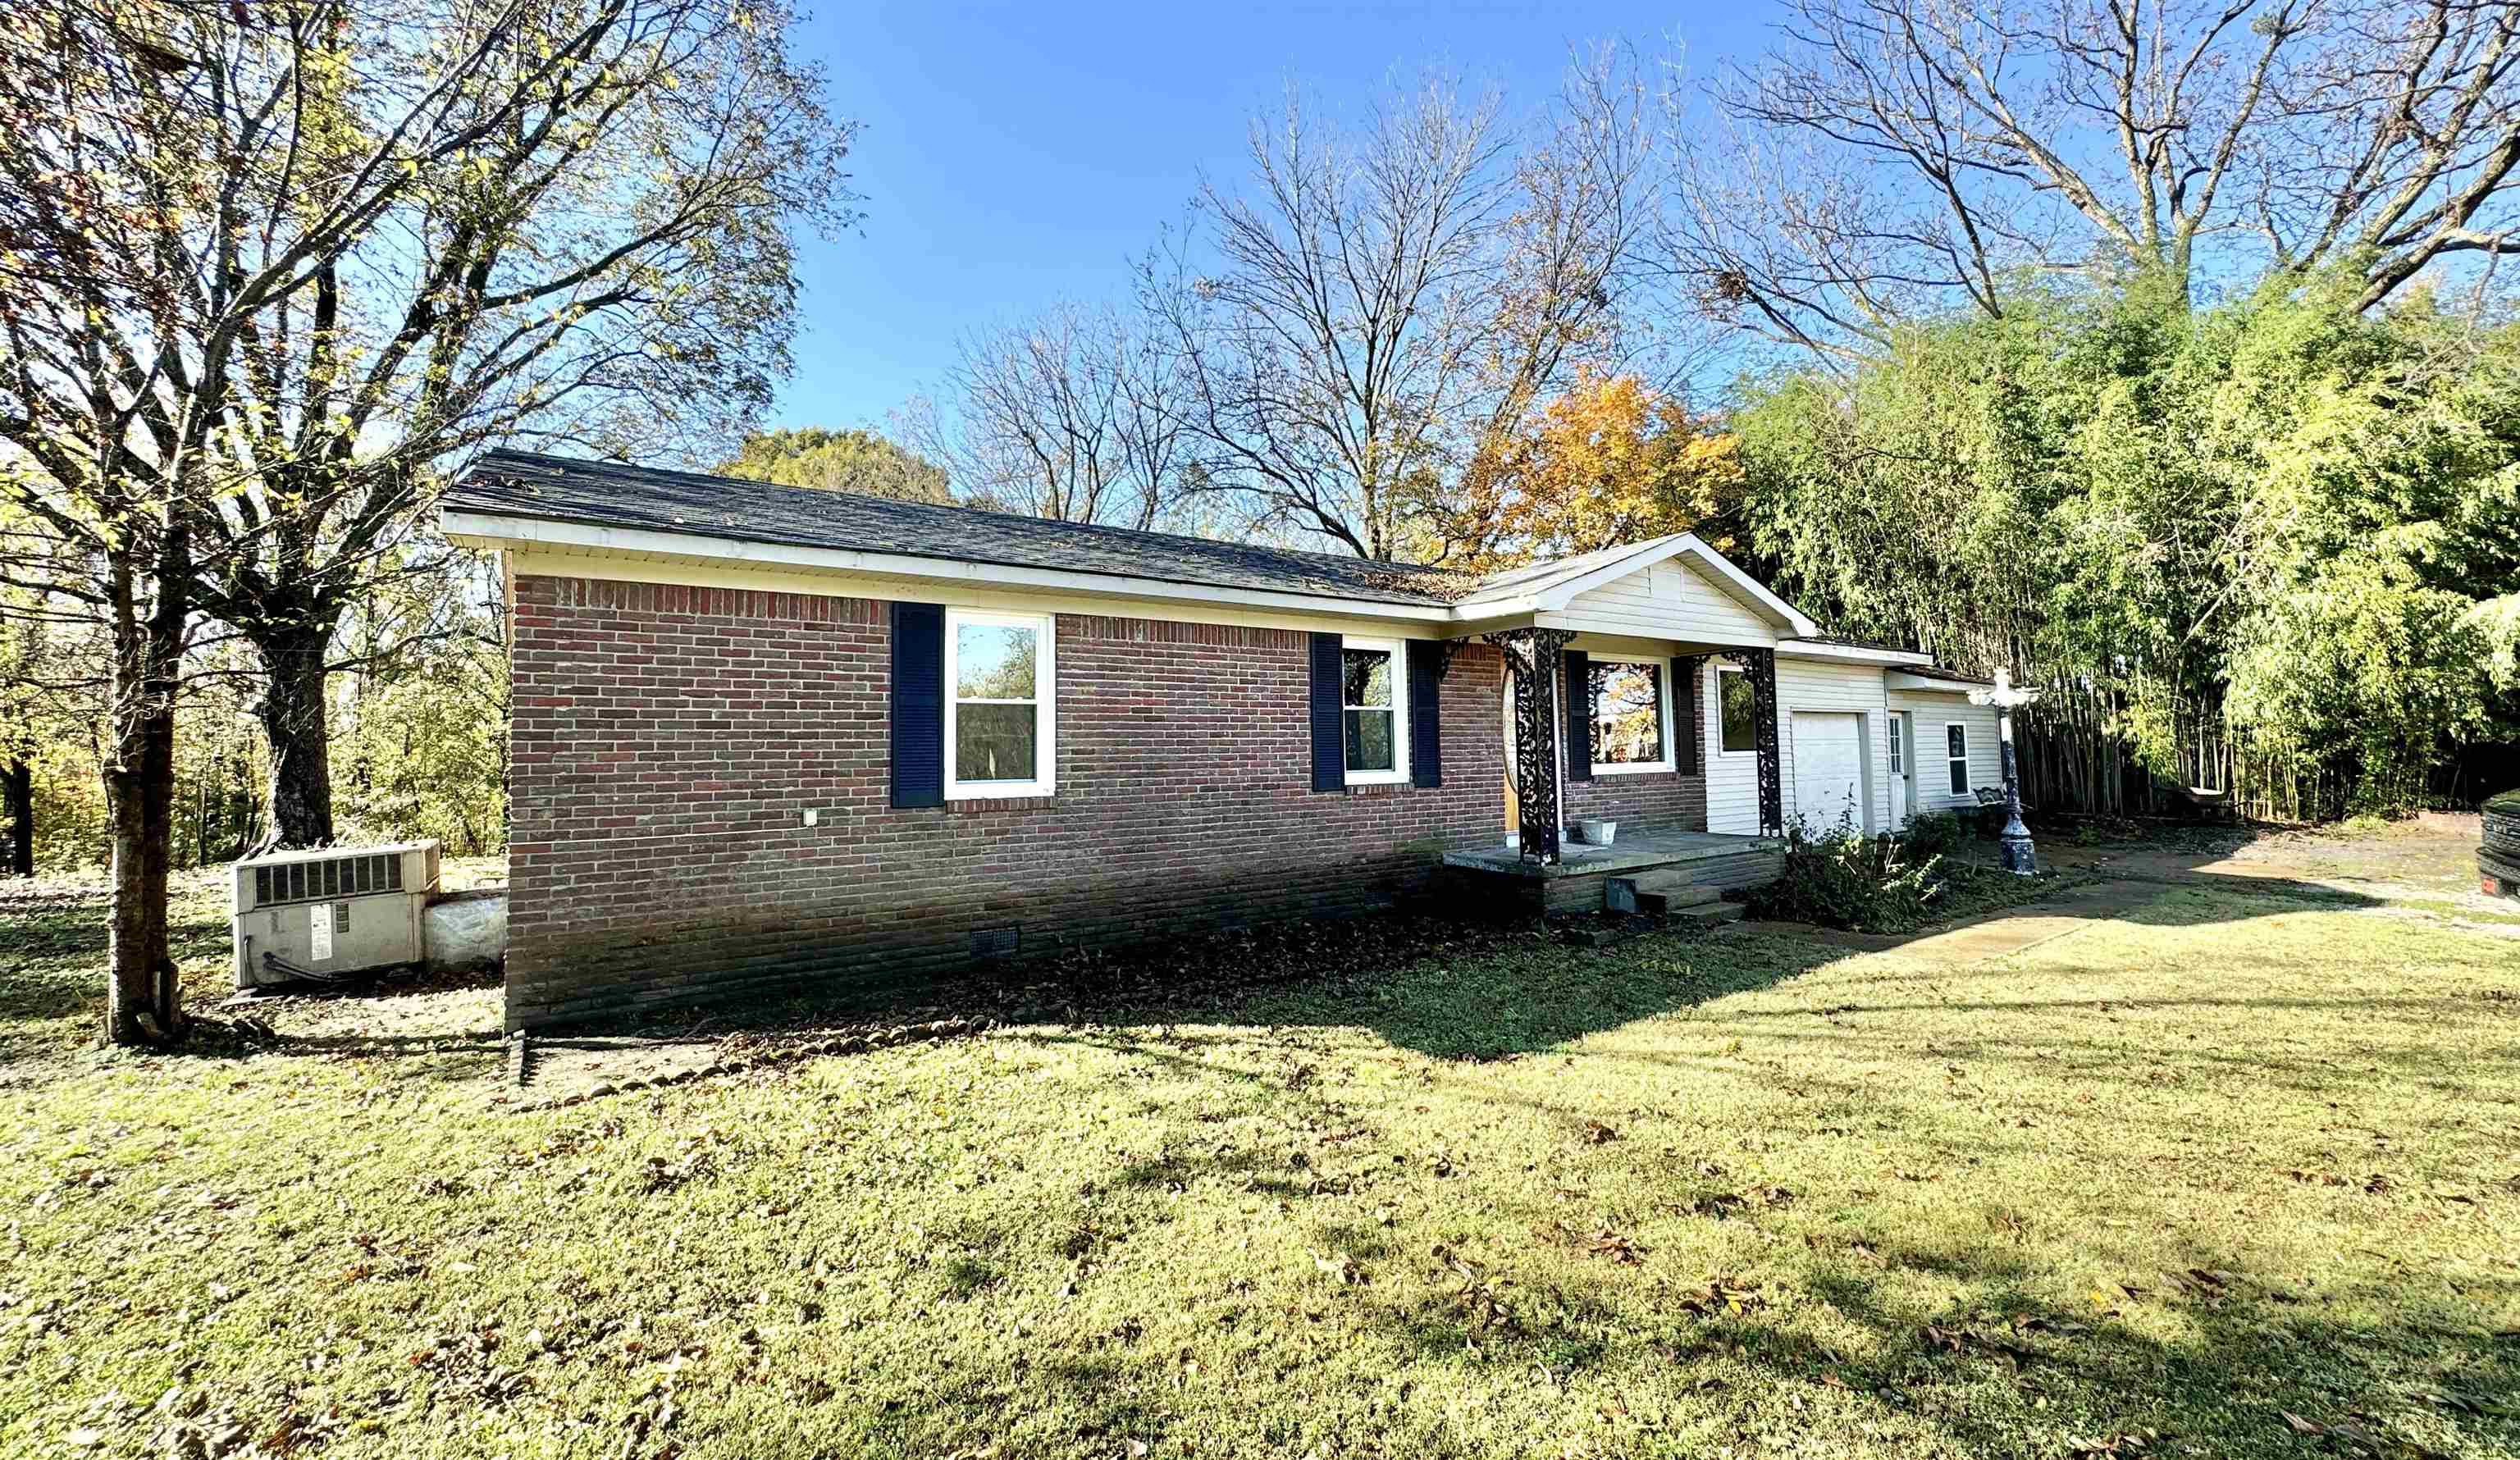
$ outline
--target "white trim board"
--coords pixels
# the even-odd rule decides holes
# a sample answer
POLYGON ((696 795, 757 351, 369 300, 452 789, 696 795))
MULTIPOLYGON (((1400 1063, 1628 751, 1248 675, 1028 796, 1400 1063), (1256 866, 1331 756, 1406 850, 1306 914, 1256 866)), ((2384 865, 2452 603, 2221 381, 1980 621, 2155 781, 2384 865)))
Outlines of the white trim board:
POLYGON ((1459 619, 1453 606, 1362 602, 1333 597, 1192 584, 1116 574, 1025 567, 942 558, 762 543, 711 536, 505 517, 449 509, 442 516, 443 535, 459 546, 491 549, 546 548, 677 560, 860 575, 926 583, 1008 587, 1166 601, 1223 603, 1410 623, 1452 624, 1459 619))
POLYGON ((1881 664, 1886 666, 1907 665, 1931 665, 1935 660, 1925 652, 1885 647, 1788 638, 1778 641, 1777 649, 1779 657, 1881 664))
POLYGON ((1342 636, 1341 655, 1351 651, 1378 652, 1387 655, 1393 766, 1384 770, 1359 770, 1345 767, 1346 718, 1352 709, 1379 708, 1367 706, 1351 707, 1345 701, 1345 664, 1342 656, 1340 707, 1340 732, 1344 782, 1350 786, 1408 783, 1412 775, 1408 656, 1405 642, 1396 639, 1356 636, 1342 636))
MULTIPOLYGON (((1668 655, 1606 650, 1588 654, 1588 663, 1594 667, 1604 663, 1650 666, 1656 670, 1658 703, 1657 718, 1660 732, 1659 757, 1648 763, 1588 762, 1592 776, 1673 773, 1677 770, 1676 741, 1677 731, 1676 721, 1678 701, 1673 659, 1668 655)), ((1588 727, 1593 711, 1588 686, 1586 710, 1588 727)))
POLYGON ((1912 674, 1894 669, 1886 673, 1885 682, 1889 688, 1901 691, 1961 695, 1993 687, 1991 683, 1957 682, 1939 677, 1912 674))
POLYGON ((949 604, 944 612, 942 738, 944 754, 943 796, 947 800, 1045 798, 1056 794, 1057 735, 1056 615, 1045 613, 1017 613, 949 604), (958 776, 959 714, 964 703, 1006 703, 1011 701, 966 701, 960 696, 959 629, 967 624, 1019 628, 1035 634, 1035 657, 1032 705, 1035 709, 1034 774, 1030 777, 994 780, 965 779, 958 776))
POLYGON ((1473 595, 1452 605, 1457 615, 1465 620, 1524 613, 1552 613, 1563 610, 1580 595, 1674 557, 1687 555, 1709 571, 1719 589, 1800 638, 1820 635, 1819 625, 1690 533, 1682 533, 1638 545, 1636 551, 1554 579, 1547 577, 1509 583, 1498 593, 1473 595))

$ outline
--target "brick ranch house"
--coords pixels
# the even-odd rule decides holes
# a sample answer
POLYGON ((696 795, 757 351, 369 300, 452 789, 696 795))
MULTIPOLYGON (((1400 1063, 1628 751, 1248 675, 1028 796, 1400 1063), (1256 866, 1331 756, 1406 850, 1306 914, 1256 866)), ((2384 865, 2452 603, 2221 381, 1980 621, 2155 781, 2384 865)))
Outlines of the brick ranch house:
POLYGON ((1423 568, 549 457, 495 452, 445 498, 441 526, 452 541, 505 554, 513 678, 509 1024, 513 1029, 735 991, 845 980, 887 985, 985 959, 1208 925, 1372 909, 1446 876, 1553 909, 1600 906, 1607 876, 1654 871, 1726 887, 1771 876, 1786 818, 1889 830, 1918 811, 1966 804, 1998 775, 1995 715, 1922 653, 1839 641, 1691 535, 1673 536, 1465 582, 1423 568), (1568 828, 1594 818, 1620 823, 1611 847, 1580 845, 1568 828))

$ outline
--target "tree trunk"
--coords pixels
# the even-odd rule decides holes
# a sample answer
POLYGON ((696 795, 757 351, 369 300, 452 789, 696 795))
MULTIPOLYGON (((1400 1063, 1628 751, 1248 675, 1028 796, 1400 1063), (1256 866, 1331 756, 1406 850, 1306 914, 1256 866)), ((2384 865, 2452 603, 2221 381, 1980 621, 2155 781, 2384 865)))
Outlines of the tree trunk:
POLYGON ((9 875, 30 877, 34 874, 33 846, 34 828, 30 765, 22 758, 13 758, 5 769, 0 771, 0 800, 5 800, 5 813, 9 821, 8 865, 9 875))
POLYGON ((326 661, 335 629, 330 615, 309 613, 251 636, 265 669, 267 688, 258 710, 270 753, 266 847, 310 847, 330 844, 336 837, 331 774, 326 661))
MULTIPOLYGON (((105 774, 112 827, 112 892, 109 936, 110 977, 105 1036, 112 1044, 165 1044, 183 1033, 175 963, 171 954, 167 899, 175 802, 175 707, 178 670, 187 609, 179 575, 160 572, 157 602, 144 620, 136 614, 128 570, 118 571, 115 645, 111 700, 113 740, 105 774)), ((170 555, 188 573, 180 543, 170 555)))

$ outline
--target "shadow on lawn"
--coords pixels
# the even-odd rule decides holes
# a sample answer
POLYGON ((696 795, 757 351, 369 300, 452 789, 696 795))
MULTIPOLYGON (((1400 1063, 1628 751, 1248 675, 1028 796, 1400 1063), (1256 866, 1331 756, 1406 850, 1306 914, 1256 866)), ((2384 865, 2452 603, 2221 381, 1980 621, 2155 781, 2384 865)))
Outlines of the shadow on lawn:
MULTIPOLYGON (((2507 1396, 2520 1389, 2520 1342, 2489 1334, 2476 1318, 2520 1304, 2520 1277, 2467 1270, 2454 1288, 2431 1274, 2386 1267, 2330 1278, 2257 1270, 2183 1234, 2158 1237, 2093 1297, 2066 1296, 2032 1255, 1964 1241, 1945 1246, 1780 1221, 1757 1216, 1685 1217, 1726 1222, 1741 1270, 1701 1275, 1644 1250, 1637 1262, 1590 1257, 1540 1264, 1520 1232, 1546 1243, 1565 1210, 1536 1195, 1480 1207, 1478 1236, 1303 1217, 1308 1201, 1358 1195, 1249 1149, 1200 1155, 1167 1151, 1083 1191, 1071 1212, 1039 1214, 1045 1230, 1127 1231, 1171 1220, 1177 1191, 1217 1176, 1283 1206, 1335 1260, 1309 1288, 1253 1302, 1252 1317, 1314 1326, 1363 1366, 1354 1380, 1399 1395, 1377 1429, 1395 1442, 1463 1422, 1454 1371, 1483 1387, 1552 1391, 1572 1415, 1599 1416, 1611 1448, 1656 1425, 1692 1426, 1698 1446, 1775 1444, 1785 1431, 1835 1426, 1893 1444, 1919 1438, 1875 1427, 1912 1424, 1959 1453, 2296 1455, 2311 1452, 2413 1460, 2452 1452, 2499 1453, 2520 1437, 2507 1396), (1943 1296, 1927 1306, 1897 1296, 1903 1274, 1928 1274, 1943 1296), (2333 1438, 2316 1447, 2286 1412, 2333 1438), (2174 1443, 2114 1443, 2148 1429, 2174 1443)), ((966 1399, 982 1414, 1018 1387, 1077 1435, 1162 1438, 1176 1412, 1159 1391, 1119 1381, 1146 1366, 1129 1339, 1109 1358, 1067 1358, 1005 1373, 955 1373, 929 1394, 904 1394, 905 1419, 950 1449, 966 1399)), ((1242 1320, 1235 1288, 1182 1286, 1173 1298, 1231 1327, 1242 1320)), ((1336 1088, 1308 1084, 1277 1091, 1325 1126, 1345 1120, 1336 1088)), ((1320 1427, 1255 1413, 1288 1446, 1324 1440, 1320 1427)), ((1124 1034, 1111 1037, 1150 1058, 1189 1058, 1124 1034)), ((1279 1375, 1319 1360, 1298 1345, 1279 1375)), ((1309 1383, 1346 1383, 1334 1364, 1309 1383)))
MULTIPOLYGON (((1441 1058, 1490 1059, 1537 1052, 1642 1019, 1782 984, 1808 971, 1867 951, 1896 951, 1952 929, 1868 940, 1863 951, 1795 936, 1651 934, 1599 950, 1577 949, 1524 927, 1421 918, 1414 931, 1397 934, 1367 922, 1301 925, 1310 946, 1298 951, 1273 947, 1271 929, 1188 939, 1121 953, 1073 956, 1033 971, 1022 985, 981 982, 968 987, 1011 1018, 1120 1028, 1184 1023, 1238 1025, 1351 1024, 1369 1028, 1399 1047, 1441 1058), (1317 959, 1327 976, 1303 977, 1304 959, 1317 959)), ((2379 907, 2373 897, 2287 879, 2214 875, 2173 885, 2150 883, 2078 890, 2086 897, 2015 907, 1986 917, 2054 914, 2103 916, 2148 926, 2198 926, 2298 912, 2379 907)), ((1996 996, 1985 1007, 2044 1005, 1996 996)))
MULTIPOLYGON (((1817 939, 1652 934, 1598 950, 1574 949, 1526 924, 1503 924, 1454 910, 1278 924, 1188 936, 1122 950, 1060 950, 1006 970, 882 991, 807 989, 792 997, 724 1002, 567 1032, 662 1038, 812 1038, 835 1025, 891 1025, 961 1014, 1014 1022, 1131 1027, 1172 1023, 1365 1025, 1400 1047, 1442 1058, 1489 1059, 1540 1051, 1636 1020, 1776 985, 1858 951, 1817 939)), ((101 1008, 104 904, 91 896, 24 904, 0 898, 0 937, 14 937, 24 955, 0 969, 0 1040, 101 1008)), ((2364 895, 2288 879, 2195 874, 2169 881, 2178 865, 2201 865, 2225 854, 2204 851, 2153 858, 2154 878, 2099 890, 2124 895, 2109 913, 2144 925, 2192 925, 2316 908, 2374 906, 2364 895)), ((258 1047, 388 1056, 398 1047, 434 1061, 456 1030, 372 1037, 286 1031, 258 1047)), ((192 918, 179 926, 179 944, 195 973, 224 947, 224 923, 192 918)), ((225 991, 223 981, 188 977, 187 1000, 197 1010, 225 991)), ((387 984, 374 992, 381 1010, 398 994, 440 992, 427 982, 387 984)), ((1897 950, 1937 932, 1864 940, 1861 951, 1897 950)), ((2021 907, 1992 916, 2076 910, 2071 901, 2021 907)), ((234 1053, 233 1042, 210 1039, 195 1047, 207 1056, 234 1053)), ((340 1000, 352 1012, 362 995, 340 1000)))
MULTIPOLYGON (((1192 1122, 1298 1106, 1305 1128, 1342 1131, 1363 1121, 1334 1082, 1307 1078, 1303 1029, 1284 1058, 1201 1059, 1196 1034, 1107 1027, 1032 1038, 1110 1048, 1233 1084, 1240 1096, 1183 1113, 1179 1138, 1082 1194, 1069 1220, 1121 1231, 1170 1220, 1178 1191, 1215 1178, 1281 1205, 1333 1260, 1311 1290, 1264 1310, 1350 1331, 1418 1369, 1396 1392, 1435 1400, 1394 1409, 1388 1435, 1454 1422, 1443 1370, 1560 1394, 1571 1414, 1693 1426, 1693 1445, 1774 1444, 1798 1424, 1870 1435, 1928 1443, 1970 1454, 2332 1454, 2393 1460, 2505 1452, 2520 1437, 2520 1331, 2489 1332, 2495 1317, 2520 1310, 2520 1273, 2467 1263, 2453 1280, 2376 1253, 2339 1254, 2329 1271, 2259 1270, 2209 1222, 2143 1235, 2091 1233, 2107 1287, 2060 1293, 2052 1240, 2042 1251, 1903 1229, 1900 1222, 1791 1212, 1682 1216, 1682 1221, 1723 1221, 1736 1271, 1677 1266, 1648 1249, 1635 1264, 1583 1253, 1564 1207, 1541 1193, 1483 1192, 1470 1223, 1361 1224, 1351 1217, 1365 1191, 1276 1151, 1211 1148, 1192 1122), (1534 1261, 1533 1243, 1568 1242, 1571 1260, 1534 1261), (2147 1429, 2171 1441, 2118 1444, 2147 1429), (1365 1268, 1342 1280, 1337 1258, 1365 1268)), ((1025 1377, 1062 1390, 1051 1403, 1088 1434, 1161 1437, 1170 1409, 1145 1393, 1053 1365, 1025 1377)), ((1988 1041, 1953 1056, 1970 1063, 2006 1059, 2140 1083, 2155 1060, 2129 1060, 2122 1036, 2081 1044, 2043 1033, 2036 1052, 1988 1041)), ((2388 1048, 2358 1037, 2356 1056, 2389 1068, 2391 1079, 2421 1078, 2425 1037, 2411 1017, 2388 1048)), ((2159 1060, 2183 1067, 2248 1063, 2246 1057, 2180 1041, 2160 1046, 2159 1060)), ((1229 1296, 1182 1289, 1179 1300, 1236 1320, 1229 1296)), ((1915 1057, 1913 1035, 1857 1059, 1915 1057)), ((1971 1156, 1997 1166, 2030 1153, 1973 1146, 1971 1156)), ((2081 1016, 2087 1000, 2014 1005, 2081 1016)), ((1981 1010, 1960 1002, 1944 1009, 1961 1029, 1981 1010)), ((1588 1106, 1548 1106, 1576 1129, 1588 1106)), ((2244 1020, 2252 1000, 2212 1000, 2244 1020)), ((2470 1222, 2497 1219, 2471 1206, 2452 1211, 2470 1222)), ((1596 1041, 1585 1058, 1628 1057, 1596 1041)), ((1781 1140, 1812 1138, 1789 1125, 1771 1131, 1781 1140)), ((2151 1119, 2182 1121, 2175 1101, 2151 1119)), ((1855 1037, 1813 1020, 1822 1038, 1855 1037)))

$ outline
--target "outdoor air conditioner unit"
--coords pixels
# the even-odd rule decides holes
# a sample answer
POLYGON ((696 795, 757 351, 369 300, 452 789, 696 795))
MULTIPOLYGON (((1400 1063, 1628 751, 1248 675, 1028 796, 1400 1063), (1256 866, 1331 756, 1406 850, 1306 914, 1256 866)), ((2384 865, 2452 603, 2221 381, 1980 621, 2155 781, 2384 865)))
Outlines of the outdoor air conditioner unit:
POLYGON ((433 840, 374 847, 275 853, 235 863, 233 937, 239 991, 269 986, 332 981, 359 972, 421 962, 425 954, 424 917, 439 877, 440 844, 433 840))

